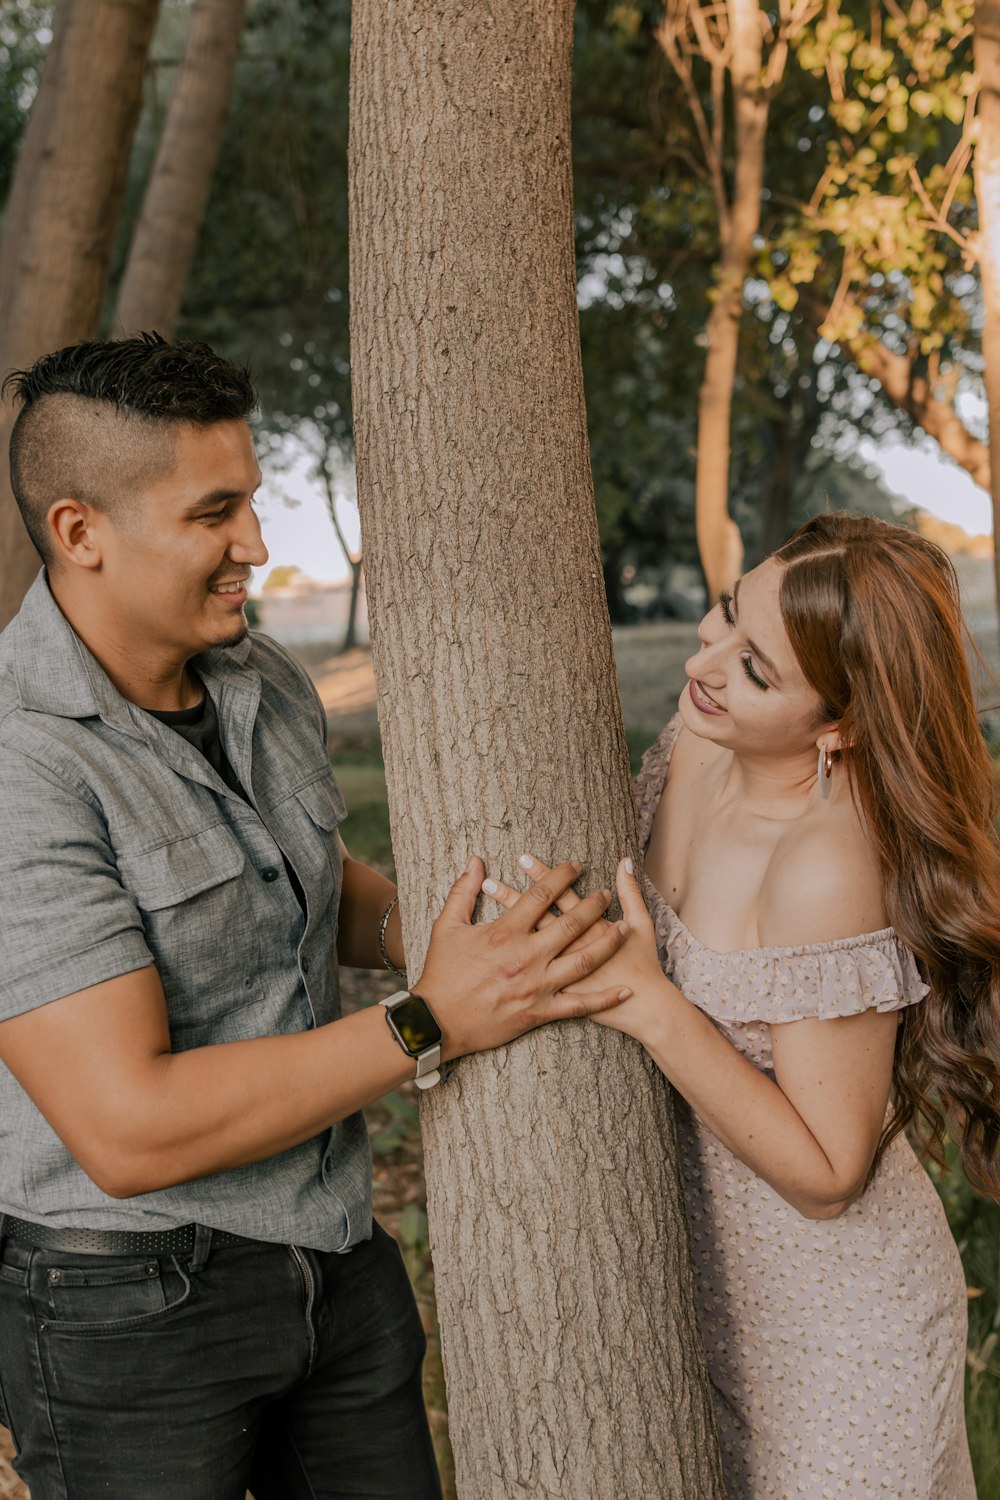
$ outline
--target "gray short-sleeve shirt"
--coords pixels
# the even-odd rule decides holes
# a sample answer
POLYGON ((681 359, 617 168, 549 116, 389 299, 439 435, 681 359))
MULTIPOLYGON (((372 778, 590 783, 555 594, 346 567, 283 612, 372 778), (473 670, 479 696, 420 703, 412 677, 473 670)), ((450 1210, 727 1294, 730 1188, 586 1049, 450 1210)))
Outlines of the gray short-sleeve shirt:
MULTIPOLYGON (((0 864, 4 908, 0 926, 0 1021, 153 963, 163 982, 173 1050, 304 1030, 340 1016, 336 940, 342 869, 337 829, 346 811, 327 756, 325 713, 308 676, 280 646, 255 632, 234 648, 208 651, 192 663, 214 702, 225 752, 250 800, 232 791, 193 746, 150 714, 124 699, 60 613, 42 572, 0 640, 0 864), (288 877, 287 859, 305 894, 304 912, 288 877)), ((370 1155, 361 1114, 269 1160, 127 1200, 110 1199, 86 1176, 7 1069, 0 1065, 0 1211, 65 1227, 157 1229, 194 1221, 269 1240, 340 1250, 371 1234, 370 1155)))

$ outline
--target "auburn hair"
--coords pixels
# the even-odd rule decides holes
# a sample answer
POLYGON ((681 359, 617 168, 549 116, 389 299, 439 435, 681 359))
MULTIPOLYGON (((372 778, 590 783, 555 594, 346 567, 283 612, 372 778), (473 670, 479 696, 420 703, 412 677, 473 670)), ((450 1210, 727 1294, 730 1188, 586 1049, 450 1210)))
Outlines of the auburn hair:
POLYGON ((773 555, 782 566, 780 608, 797 660, 821 700, 823 720, 840 722, 844 746, 840 755, 880 865, 887 917, 898 938, 915 953, 929 993, 922 1003, 904 1010, 896 1042, 893 1079, 894 1109, 880 1141, 872 1171, 895 1135, 910 1126, 925 1153, 943 1165, 946 1130, 958 1145, 963 1169, 974 1186, 1000 1200, 1000 845, 996 834, 997 777, 978 719, 966 653, 957 577, 948 555, 917 532, 870 517, 829 512, 806 523, 773 555))

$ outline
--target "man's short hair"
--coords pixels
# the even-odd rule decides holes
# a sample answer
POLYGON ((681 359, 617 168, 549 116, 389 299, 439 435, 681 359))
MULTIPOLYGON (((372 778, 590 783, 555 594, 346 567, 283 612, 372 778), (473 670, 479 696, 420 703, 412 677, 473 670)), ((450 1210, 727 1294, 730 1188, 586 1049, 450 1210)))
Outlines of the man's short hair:
POLYGON ((52 503, 63 498, 75 498, 108 514, 116 525, 128 525, 141 491, 172 468, 177 427, 184 422, 204 426, 217 422, 247 419, 258 403, 249 370, 229 362, 202 342, 169 343, 156 333, 144 333, 122 340, 81 342, 40 358, 31 368, 10 373, 0 389, 22 404, 9 440, 12 488, 29 536, 44 563, 50 565, 54 554, 47 516, 52 503))

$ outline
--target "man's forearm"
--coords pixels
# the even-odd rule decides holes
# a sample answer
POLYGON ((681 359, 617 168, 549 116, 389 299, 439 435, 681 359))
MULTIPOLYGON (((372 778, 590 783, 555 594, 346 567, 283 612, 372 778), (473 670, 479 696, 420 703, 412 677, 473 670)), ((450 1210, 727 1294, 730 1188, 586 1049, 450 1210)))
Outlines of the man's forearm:
POLYGON ((101 1170, 91 1172, 100 1186, 114 1197, 131 1197, 265 1159, 297 1145, 412 1078, 415 1067, 390 1034, 382 1007, 376 1006, 307 1032, 212 1046, 156 1057, 136 1089, 142 1108, 118 1110, 103 1144, 101 1170), (125 1114, 134 1122, 125 1127, 125 1114))
MULTIPOLYGON (((397 892, 392 882, 365 864, 345 855, 338 925, 337 951, 339 962, 345 966, 365 968, 383 968, 384 964, 378 949, 378 931, 383 914, 397 892)), ((390 916, 386 931, 386 950, 391 961, 400 969, 405 968, 399 909, 398 905, 390 916)))

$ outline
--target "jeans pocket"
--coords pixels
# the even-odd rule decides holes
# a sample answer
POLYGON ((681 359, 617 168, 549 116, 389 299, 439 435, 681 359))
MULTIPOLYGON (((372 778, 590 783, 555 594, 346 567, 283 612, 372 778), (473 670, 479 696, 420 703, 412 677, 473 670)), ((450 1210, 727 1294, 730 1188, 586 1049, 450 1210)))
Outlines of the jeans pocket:
POLYGON ((191 1279, 174 1258, 162 1263, 153 1257, 140 1260, 103 1256, 71 1257, 38 1252, 31 1271, 32 1298, 40 1324, 54 1332, 76 1336, 113 1335, 143 1328, 168 1316, 186 1303, 191 1293, 191 1279))

